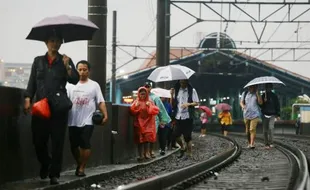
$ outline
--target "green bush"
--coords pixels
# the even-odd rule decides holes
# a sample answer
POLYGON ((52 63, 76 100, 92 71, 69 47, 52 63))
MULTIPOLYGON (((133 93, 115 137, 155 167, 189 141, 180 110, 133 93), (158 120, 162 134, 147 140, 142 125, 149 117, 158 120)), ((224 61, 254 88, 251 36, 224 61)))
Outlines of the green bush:
POLYGON ((292 107, 288 106, 287 107, 283 107, 280 112, 282 112, 280 114, 282 115, 280 115, 282 120, 290 120, 291 119, 292 107))

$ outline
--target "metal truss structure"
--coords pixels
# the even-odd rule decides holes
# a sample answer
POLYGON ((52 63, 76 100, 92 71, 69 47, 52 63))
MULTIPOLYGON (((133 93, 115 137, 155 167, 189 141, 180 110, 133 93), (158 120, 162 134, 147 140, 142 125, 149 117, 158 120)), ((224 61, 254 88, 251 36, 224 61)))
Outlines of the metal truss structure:
MULTIPOLYGON (((171 47, 171 49, 178 49, 182 52, 187 52, 196 53, 199 51, 231 51, 235 52, 244 53, 254 58, 263 56, 268 57, 262 60, 270 62, 310 62, 310 59, 304 59, 305 56, 310 54, 310 47, 304 48, 303 47, 297 48, 273 47, 265 47, 261 48, 257 47, 233 48, 208 48, 186 47, 181 47, 177 46, 175 47, 171 47), (263 51, 259 54, 255 55, 253 53, 259 50, 263 51), (292 59, 285 58, 287 54, 292 59)), ((118 69, 133 61, 137 59, 154 59, 157 57, 149 50, 152 49, 153 51, 156 46, 148 45, 131 45, 119 44, 117 47, 128 55, 133 58, 118 68, 118 69), (138 57, 139 51, 146 53, 146 57, 138 57), (134 53, 130 53, 128 49, 131 49, 134 48, 134 53)), ((170 53, 171 57, 176 60, 181 59, 189 54, 182 54, 175 55, 177 54, 170 53)))
MULTIPOLYGON (((253 30, 256 36, 258 44, 260 42, 263 34, 268 23, 310 23, 310 15, 309 13, 305 19, 301 17, 306 15, 306 13, 310 12, 310 0, 304 0, 297 2, 288 2, 287 0, 279 1, 266 0, 265 2, 254 2, 234 0, 228 1, 216 1, 212 0, 206 1, 191 1, 171 0, 170 4, 187 14, 195 19, 193 23, 174 34, 169 37, 172 38, 177 35, 198 23, 205 22, 223 22, 230 23, 228 22, 238 23, 250 23, 253 30), (180 6, 180 4, 199 4, 199 15, 198 17, 188 11, 180 6), (239 5, 243 4, 249 4, 256 7, 257 11, 252 11, 258 13, 258 15, 254 15, 254 14, 242 9, 239 5), (201 17, 202 11, 210 11, 218 15, 219 19, 209 19, 201 17), (223 16, 223 14, 212 7, 214 5, 220 5, 229 10, 227 16, 223 16), (233 17, 231 13, 233 6, 235 11, 239 11, 240 14, 245 14, 247 19, 241 19, 233 17), (286 9, 287 18, 279 19, 273 19, 277 12, 286 9), (259 36, 257 32, 252 23, 264 23, 263 30, 259 36), (261 13, 267 5, 269 9, 270 7, 274 7, 274 10, 264 17, 263 18, 261 13), (291 16, 293 9, 301 7, 306 10, 293 17, 291 16)), ((233 15, 239 15, 237 13, 233 15)))
MULTIPOLYGON (((157 0, 159 4, 163 6, 161 10, 165 9, 169 11, 164 12, 159 12, 158 15, 165 14, 158 23, 161 27, 162 28, 157 28, 157 37, 158 39, 158 32, 164 33, 165 38, 161 37, 156 46, 127 45, 121 44, 117 44, 118 48, 132 57, 132 59, 122 65, 121 67, 136 59, 153 59, 157 56, 153 54, 155 47, 161 52, 159 57, 156 58, 162 63, 162 55, 169 54, 177 59, 181 59, 183 55, 172 55, 169 51, 176 48, 184 49, 184 51, 201 50, 215 50, 219 51, 232 50, 247 54, 255 59, 259 59, 271 62, 310 62, 310 58, 304 58, 310 54, 310 47, 302 47, 304 46, 310 44, 310 38, 306 40, 285 40, 271 41, 271 37, 266 41, 261 40, 267 25, 273 23, 280 25, 294 23, 299 25, 301 23, 310 23, 310 0, 261 0, 263 1, 236 0, 157 0), (170 40, 174 37, 195 25, 203 22, 239 23, 249 23, 251 26, 256 37, 256 40, 248 41, 238 40, 233 42, 247 46, 244 44, 263 44, 263 47, 239 47, 232 49, 223 48, 219 47, 215 49, 203 49, 195 47, 170 47, 170 40), (194 22, 173 34, 170 34, 170 5, 176 8, 194 18, 194 22), (185 4, 198 4, 198 16, 185 9, 185 4), (219 17, 216 19, 201 18, 202 13, 207 11, 213 13, 219 17), (250 12, 242 9, 240 5, 250 5, 257 10, 250 12), (253 23, 262 23, 264 24, 263 28, 259 34, 253 23), (220 5, 224 9, 229 11, 223 14, 214 7, 220 5), (264 17, 262 11, 267 7, 268 9, 275 8, 264 17), (276 16, 279 11, 285 11, 286 14, 283 19, 276 16), (146 57, 137 57, 137 51, 141 51, 145 53, 146 57), (289 48, 284 46, 284 44, 295 44, 296 48, 289 48), (245 15, 244 19, 236 18, 238 14, 245 15), (128 50, 134 48, 135 53, 129 53, 128 50), (266 44, 276 44, 271 47, 265 47, 266 44), (168 43, 169 45, 163 48, 162 43, 168 43), (299 8, 304 11, 296 12, 296 8, 299 8), (262 51, 258 55, 254 55, 254 49, 256 54, 258 51, 262 51), (147 48, 152 48, 152 50, 148 52, 147 48), (235 11, 233 15, 231 14, 232 10, 235 11), (168 33, 164 32, 168 28, 168 33), (161 26, 165 25, 164 30, 161 26)), ((298 36, 298 26, 296 32, 298 36)))

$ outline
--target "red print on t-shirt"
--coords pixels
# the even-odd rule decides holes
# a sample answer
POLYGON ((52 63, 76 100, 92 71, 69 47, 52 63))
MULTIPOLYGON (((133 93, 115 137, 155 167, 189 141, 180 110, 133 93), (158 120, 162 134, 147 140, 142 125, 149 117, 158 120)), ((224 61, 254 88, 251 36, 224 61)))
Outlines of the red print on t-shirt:
POLYGON ((88 105, 90 100, 86 97, 85 98, 81 98, 79 97, 74 100, 74 104, 81 106, 86 105, 88 105))

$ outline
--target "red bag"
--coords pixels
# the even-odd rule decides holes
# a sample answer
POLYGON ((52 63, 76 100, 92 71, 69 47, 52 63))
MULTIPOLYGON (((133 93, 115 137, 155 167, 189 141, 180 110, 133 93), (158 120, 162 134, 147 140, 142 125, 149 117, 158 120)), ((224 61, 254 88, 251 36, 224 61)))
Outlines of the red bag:
POLYGON ((46 98, 43 99, 35 103, 34 104, 32 107, 32 115, 34 115, 40 117, 44 119, 49 119, 51 116, 50 108, 48 103, 48 99, 46 98))

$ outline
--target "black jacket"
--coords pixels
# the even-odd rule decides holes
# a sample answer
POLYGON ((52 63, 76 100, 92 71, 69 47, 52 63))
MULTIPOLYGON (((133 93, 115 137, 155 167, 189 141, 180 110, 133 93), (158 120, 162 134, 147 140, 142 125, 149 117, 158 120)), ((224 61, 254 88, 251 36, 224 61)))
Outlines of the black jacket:
POLYGON ((280 116, 280 106, 278 98, 276 94, 272 92, 267 92, 267 101, 265 101, 265 92, 262 96, 263 104, 261 105, 262 113, 265 115, 271 115, 280 116))
POLYGON ((73 75, 69 76, 62 60, 64 56, 58 54, 56 58, 50 67, 48 63, 47 54, 45 55, 36 57, 33 62, 29 80, 25 95, 25 97, 30 97, 32 101, 35 95, 37 101, 38 101, 44 98, 51 92, 62 91, 66 93, 66 83, 68 82, 73 84, 77 84, 79 80, 79 77, 71 58, 69 63, 72 69, 72 74, 73 75))

